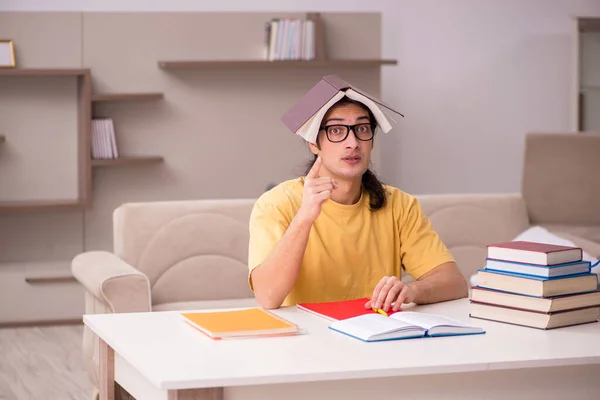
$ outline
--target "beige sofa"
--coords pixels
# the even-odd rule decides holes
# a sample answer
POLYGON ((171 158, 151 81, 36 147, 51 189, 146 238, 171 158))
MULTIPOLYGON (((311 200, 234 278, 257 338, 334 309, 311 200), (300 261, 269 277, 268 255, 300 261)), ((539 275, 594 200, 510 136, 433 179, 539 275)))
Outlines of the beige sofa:
MULTIPOLYGON (((256 304, 248 287, 246 262, 248 241, 247 223, 255 199, 224 199, 170 202, 156 202, 124 204, 114 211, 114 252, 92 251, 78 255, 72 262, 73 274, 86 290, 86 313, 114 313, 243 306, 256 304)), ((600 258, 600 206, 600 178, 598 164, 581 166, 600 153, 600 136, 573 134, 558 135, 530 134, 526 142, 522 194, 458 194, 417 196, 425 212, 455 257, 462 272, 467 278, 484 264, 487 243, 511 240, 533 224, 545 226, 583 246, 588 253, 600 258), (595 188, 581 185, 582 181, 596 184, 595 188)), ((91 379, 96 384, 98 359, 96 339, 87 328, 84 333, 84 356, 91 379)))

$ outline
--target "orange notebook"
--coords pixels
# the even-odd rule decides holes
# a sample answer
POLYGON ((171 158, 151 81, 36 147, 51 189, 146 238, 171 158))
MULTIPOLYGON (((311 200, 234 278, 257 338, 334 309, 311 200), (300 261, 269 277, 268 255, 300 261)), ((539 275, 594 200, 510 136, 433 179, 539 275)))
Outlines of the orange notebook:
POLYGON ((298 326, 260 307, 246 309, 217 311, 185 312, 181 314, 185 321, 212 338, 218 339, 238 337, 284 335, 297 333, 299 330, 298 326))

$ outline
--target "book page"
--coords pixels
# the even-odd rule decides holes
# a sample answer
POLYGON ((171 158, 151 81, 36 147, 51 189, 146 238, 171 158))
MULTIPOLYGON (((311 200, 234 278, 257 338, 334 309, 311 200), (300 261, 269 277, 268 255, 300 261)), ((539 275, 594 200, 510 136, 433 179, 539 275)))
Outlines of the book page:
POLYGON ((335 329, 363 339, 367 339, 372 336, 405 330, 412 330, 415 328, 421 330, 418 326, 413 326, 412 324, 396 320, 392 320, 391 317, 388 317, 373 313, 373 314, 364 315, 350 318, 334 322, 330 326, 335 329))
POLYGON ((411 324, 422 327, 428 330, 434 327, 439 326, 468 327, 478 329, 475 326, 441 315, 406 311, 388 317, 395 319, 411 324))

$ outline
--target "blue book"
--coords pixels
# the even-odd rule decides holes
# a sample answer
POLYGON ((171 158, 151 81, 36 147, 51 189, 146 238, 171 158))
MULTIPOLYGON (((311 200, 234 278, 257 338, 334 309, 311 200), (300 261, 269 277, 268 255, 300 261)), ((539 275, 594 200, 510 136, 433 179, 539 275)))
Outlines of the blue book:
POLYGON ((501 271, 489 270, 484 268, 477 271, 477 285, 484 288, 537 297, 546 297, 579 293, 591 292, 598 289, 598 275, 593 273, 588 273, 550 278, 512 273, 501 271))
POLYGON ((332 330, 366 342, 420 338, 426 337, 449 336, 480 334, 486 333, 482 328, 455 319, 440 315, 420 312, 403 311, 387 316, 377 313, 361 315, 333 322, 329 327, 332 330))
POLYGON ((485 269, 488 270, 498 271, 530 276, 536 276, 548 278, 552 278, 589 273, 591 269, 591 261, 581 261, 550 265, 531 264, 511 261, 500 260, 487 258, 485 269))

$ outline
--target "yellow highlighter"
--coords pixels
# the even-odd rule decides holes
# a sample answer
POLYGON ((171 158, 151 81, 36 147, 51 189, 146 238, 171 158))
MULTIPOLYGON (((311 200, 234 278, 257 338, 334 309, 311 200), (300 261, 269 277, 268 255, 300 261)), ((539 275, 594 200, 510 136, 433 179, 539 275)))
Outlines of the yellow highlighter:
POLYGON ((385 316, 389 316, 388 315, 386 312, 379 308, 380 309, 372 308, 373 310, 374 311, 385 316))

